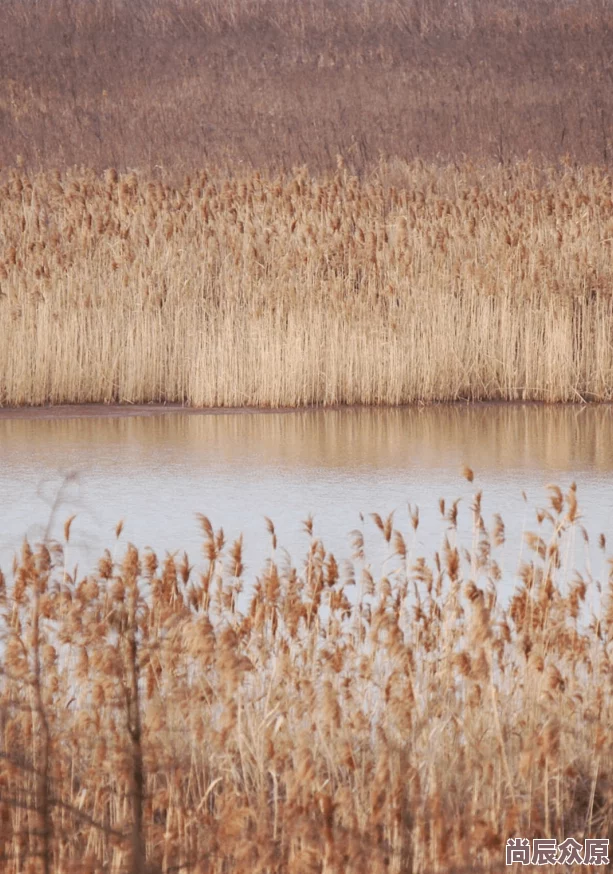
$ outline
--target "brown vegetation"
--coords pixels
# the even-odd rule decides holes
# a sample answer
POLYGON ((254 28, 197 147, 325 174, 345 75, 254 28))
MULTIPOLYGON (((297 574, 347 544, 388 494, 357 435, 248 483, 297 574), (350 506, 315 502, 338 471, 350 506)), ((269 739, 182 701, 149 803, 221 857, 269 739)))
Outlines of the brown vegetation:
POLYGON ((0 189, 0 405, 174 401, 197 406, 297 406, 311 404, 378 404, 465 399, 610 400, 613 394, 612 291, 613 206, 610 174, 596 167, 545 169, 526 163, 506 167, 440 166, 387 161, 361 181, 340 162, 337 172, 312 176, 304 169, 290 174, 197 172, 175 185, 135 173, 76 171, 35 174, 12 169, 0 189))
POLYGON ((383 157, 459 160, 463 157, 507 163, 531 154, 551 162, 566 154, 580 163, 610 163, 613 114, 613 10, 607 0, 294 0, 39 0, 4 0, 0 6, 0 164, 12 165, 19 154, 29 167, 109 167, 190 172, 204 165, 250 165, 287 170, 306 162, 312 170, 333 169, 337 152, 343 153, 357 173, 369 169, 383 157))
POLYGON ((608 400, 613 392, 613 351, 610 340, 613 213, 608 167, 611 159, 613 12, 604 0, 577 3, 548 0, 345 0, 116 0, 101 2, 5 0, 0 11, 0 405, 173 401, 195 405, 262 406, 473 399, 608 400))
MULTIPOLYGON (((62 543, 24 544, 10 583, 1 578, 3 667, 0 676, 0 851, 4 872, 176 872, 279 874, 391 872, 494 872, 502 870, 508 837, 611 838, 613 827, 613 773, 611 667, 613 576, 572 573, 568 548, 573 538, 585 539, 573 485, 566 495, 551 486, 549 505, 538 511, 512 597, 502 597, 504 524, 500 515, 485 523, 478 491, 471 506, 473 544, 463 544, 458 534, 458 502, 440 504, 445 534, 441 551, 428 561, 414 552, 420 511, 410 506, 407 520, 371 516, 388 545, 389 557, 379 575, 364 553, 364 529, 352 532, 353 560, 340 568, 306 521, 309 550, 300 569, 278 553, 273 522, 266 520, 273 552, 261 575, 243 591, 242 538, 231 545, 201 516, 205 563, 197 573, 185 557, 164 559, 130 546, 119 564, 106 552, 93 576, 73 579, 65 563, 62 543)), ((67 544, 72 520, 63 529, 67 544)))

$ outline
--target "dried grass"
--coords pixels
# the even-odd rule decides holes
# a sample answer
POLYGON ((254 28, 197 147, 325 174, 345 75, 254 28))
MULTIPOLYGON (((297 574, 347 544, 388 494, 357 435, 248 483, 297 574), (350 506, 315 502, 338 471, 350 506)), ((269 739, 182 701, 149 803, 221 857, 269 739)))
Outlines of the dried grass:
POLYGON ((353 532, 354 558, 342 571, 306 522, 309 549, 301 569, 272 559, 245 589, 241 539, 228 546, 207 517, 201 517, 205 563, 198 573, 187 562, 128 549, 121 563, 104 556, 95 575, 75 580, 65 571, 61 544, 24 545, 7 585, 2 577, 2 671, 0 675, 0 852, 6 874, 44 869, 55 872, 279 872, 414 872, 500 872, 507 837, 612 837, 613 779, 611 668, 613 561, 604 555, 601 579, 576 573, 560 558, 581 528, 575 488, 566 494, 552 487, 548 506, 537 511, 538 525, 527 537, 529 556, 519 568, 517 588, 509 600, 499 598, 504 521, 497 514, 490 525, 481 516, 479 492, 472 504, 473 542, 465 551, 457 533, 458 502, 446 504, 444 549, 429 561, 414 554, 416 508, 405 519, 372 517, 391 553, 381 576, 368 564, 362 531, 353 532))
POLYGON ((4 0, 0 7, 0 165, 13 165, 18 157, 28 168, 86 166, 191 171, 204 163, 287 170, 305 162, 315 171, 332 169, 339 150, 359 173, 370 170, 383 157, 509 162, 531 155, 553 163, 567 154, 580 164, 611 163, 613 13, 607 0, 358 0, 301 0, 298 10, 293 0, 118 0, 109 2, 4 0))
POLYGON ((360 182, 340 162, 336 172, 312 177, 304 168, 289 174, 198 172, 176 186, 139 173, 77 171, 36 174, 11 170, 0 187, 0 404, 176 401, 195 406, 297 406, 313 404, 393 404, 464 399, 610 400, 613 392, 612 281, 613 205, 609 173, 595 167, 542 170, 526 162, 509 168, 386 163, 360 182))

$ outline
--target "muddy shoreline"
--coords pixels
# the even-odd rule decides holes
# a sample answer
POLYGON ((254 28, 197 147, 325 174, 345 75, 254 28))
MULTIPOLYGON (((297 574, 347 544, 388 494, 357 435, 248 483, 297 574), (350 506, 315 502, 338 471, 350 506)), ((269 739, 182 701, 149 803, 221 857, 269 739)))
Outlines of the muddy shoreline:
POLYGON ((101 403, 40 406, 0 407, 0 420, 11 419, 51 419, 144 417, 173 414, 218 416, 223 415, 256 414, 270 414, 371 409, 422 409, 437 406, 451 407, 456 406, 477 408, 490 407, 573 407, 579 409, 595 406, 613 409, 613 402, 579 403, 581 402, 551 403, 536 400, 522 401, 494 400, 476 401, 458 400, 454 401, 404 404, 391 407, 384 405, 374 407, 360 404, 316 405, 296 407, 191 407, 176 403, 130 404, 105 404, 101 403))

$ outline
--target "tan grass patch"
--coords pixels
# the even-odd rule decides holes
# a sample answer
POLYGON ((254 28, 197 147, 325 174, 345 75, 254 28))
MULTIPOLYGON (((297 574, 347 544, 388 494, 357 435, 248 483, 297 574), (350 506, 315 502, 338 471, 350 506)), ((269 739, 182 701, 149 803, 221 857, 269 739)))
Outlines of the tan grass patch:
POLYGON ((609 176, 597 168, 544 172, 526 164, 508 168, 448 168, 384 163, 368 180, 359 181, 342 167, 334 174, 311 177, 303 170, 287 175, 247 174, 233 178, 199 172, 177 187, 137 174, 77 172, 34 175, 12 170, 1 189, 0 316, 0 401, 2 405, 174 401, 196 406, 300 406, 310 404, 390 404, 467 399, 608 400, 612 397, 613 376, 611 250, 613 215, 609 176))

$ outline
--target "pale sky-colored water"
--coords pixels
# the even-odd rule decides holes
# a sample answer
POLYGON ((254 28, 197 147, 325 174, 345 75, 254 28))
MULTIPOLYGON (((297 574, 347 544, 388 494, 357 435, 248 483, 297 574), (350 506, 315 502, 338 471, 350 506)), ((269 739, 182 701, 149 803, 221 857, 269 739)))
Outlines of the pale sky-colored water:
MULTIPOLYGON (((460 499, 460 528, 470 546, 470 502, 475 489, 482 489, 485 521, 500 511, 507 527, 507 542, 500 553, 508 589, 518 562, 523 530, 535 527, 535 508, 547 504, 546 484, 555 482, 565 489, 576 480, 579 500, 592 541, 587 553, 594 574, 604 576, 604 557, 596 547, 597 534, 604 532, 613 546, 613 409, 608 407, 548 407, 536 405, 482 405, 387 409, 358 409, 278 413, 168 414, 118 418, 0 418, 0 566, 6 573, 25 534, 33 542, 41 538, 64 476, 73 473, 76 479, 65 486, 61 505, 50 534, 60 539, 64 520, 75 512, 67 563, 70 568, 78 561, 80 574, 92 570, 104 547, 115 545, 114 527, 123 518, 124 531, 114 553, 119 556, 128 541, 164 552, 185 549, 196 566, 201 562, 201 536, 195 513, 206 513, 215 528, 223 527, 228 541, 243 533, 247 583, 258 572, 271 552, 264 516, 274 521, 279 541, 299 567, 309 545, 301 523, 312 512, 315 531, 339 561, 350 556, 349 531, 362 526, 359 514, 364 513, 367 553, 377 573, 386 554, 382 538, 367 514, 395 512, 394 526, 406 535, 409 531, 407 504, 419 505, 421 519, 412 554, 430 558, 439 547, 446 527, 439 516, 438 498, 460 499), (463 463, 474 468, 475 481, 471 485, 460 474, 463 463)), ((585 566, 585 548, 581 537, 574 538, 574 565, 585 566)))

